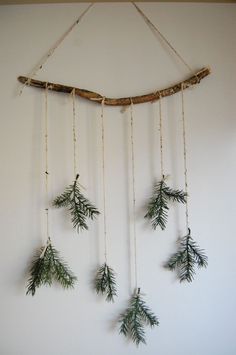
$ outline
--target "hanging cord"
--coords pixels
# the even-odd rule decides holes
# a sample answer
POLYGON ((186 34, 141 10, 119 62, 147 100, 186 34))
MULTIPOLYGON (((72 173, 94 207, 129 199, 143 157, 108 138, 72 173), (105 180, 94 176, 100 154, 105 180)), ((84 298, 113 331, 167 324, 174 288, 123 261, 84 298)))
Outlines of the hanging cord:
MULTIPOLYGON (((75 100, 76 90, 74 87, 72 91, 71 90, 72 100, 72 126, 73 144, 73 160, 74 176, 75 180, 77 180, 79 176, 78 172, 77 161, 77 153, 76 155, 77 150, 77 146, 76 129, 76 105, 75 100)), ((86 190, 86 188, 79 182, 78 181, 79 186, 83 189, 86 190)))
POLYGON ((147 24, 150 28, 151 29, 158 33, 159 35, 169 47, 174 53, 182 62, 188 69, 192 74, 193 70, 187 63, 183 58, 171 44, 166 38, 160 31, 150 20, 138 6, 133 2, 132 3, 136 9, 143 18, 147 24))
POLYGON ((187 173, 188 175, 187 164, 187 155, 186 136, 186 124, 185 119, 184 100, 184 84, 182 84, 181 87, 182 115, 182 122, 183 138, 183 142, 184 160, 184 173, 185 185, 186 201, 185 208, 186 208, 185 212, 186 218, 186 228, 188 234, 189 226, 189 217, 188 198, 188 180, 187 173))
POLYGON ((71 93, 72 97, 72 105, 73 115, 72 122, 73 140, 73 152, 74 170, 74 176, 76 180, 77 170, 77 158, 76 154, 77 148, 76 129, 76 116, 75 99, 75 88, 74 88, 71 93))
POLYGON ((104 235, 104 253, 105 261, 107 264, 107 231, 106 212, 106 199, 105 180, 105 138, 104 119, 104 110, 105 98, 104 96, 101 102, 101 125, 102 145, 102 170, 103 190, 103 215, 104 235))
POLYGON ((45 176, 45 184, 46 204, 45 212, 46 222, 46 243, 40 257, 41 258, 43 257, 47 248, 50 243, 49 228, 49 194, 48 181, 49 177, 48 166, 48 83, 46 83, 45 90, 44 95, 45 93, 45 110, 44 131, 44 138, 45 158, 45 170, 44 174, 45 176))
POLYGON ((162 105, 161 100, 162 102, 162 97, 160 93, 159 94, 159 125, 160 149, 160 158, 161 175, 164 180, 164 172, 163 155, 163 134, 162 117, 162 105))
POLYGON ((30 84, 31 79, 33 79, 38 72, 40 70, 41 70, 47 61, 53 54, 55 51, 65 39, 72 31, 78 24, 82 19, 88 11, 94 4, 92 2, 83 12, 77 19, 68 29, 57 41, 41 59, 31 72, 30 72, 28 76, 29 78, 23 85, 19 93, 19 95, 21 95, 25 86, 29 84, 30 84))
POLYGON ((133 102, 131 98, 130 101, 130 128, 131 148, 132 169, 132 185, 133 205, 133 229, 134 249, 134 261, 135 281, 135 289, 138 289, 137 264, 137 246, 136 225, 136 201, 135 180, 135 167, 134 146, 134 134, 133 109, 133 102))

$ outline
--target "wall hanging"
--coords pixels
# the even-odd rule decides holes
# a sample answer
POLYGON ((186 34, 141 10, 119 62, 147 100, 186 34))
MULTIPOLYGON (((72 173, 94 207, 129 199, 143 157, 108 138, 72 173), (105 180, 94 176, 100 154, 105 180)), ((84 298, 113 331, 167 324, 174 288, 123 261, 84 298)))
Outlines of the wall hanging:
POLYGON ((201 250, 193 239, 189 225, 188 189, 187 172, 187 161, 186 134, 184 104, 184 90, 200 83, 202 79, 210 74, 210 69, 206 67, 194 72, 192 69, 165 37, 136 4, 131 3, 151 30, 155 32, 185 66, 190 74, 187 78, 164 89, 159 89, 145 95, 116 98, 111 98, 92 91, 65 85, 36 80, 35 77, 55 51, 79 23, 93 5, 91 3, 80 16, 38 63, 31 73, 27 76, 19 76, 18 80, 23 84, 20 91, 20 95, 27 85, 45 90, 45 186, 47 203, 46 210, 46 243, 37 253, 30 270, 30 276, 27 289, 27 293, 34 295, 37 287, 44 284, 51 286, 53 281, 57 281, 65 288, 73 287, 76 280, 74 275, 60 258, 58 252, 52 245, 49 233, 49 210, 50 202, 48 198, 48 116, 47 112, 48 98, 48 91, 62 92, 71 95, 72 101, 72 125, 74 172, 74 182, 66 188, 64 192, 53 201, 54 207, 64 207, 70 211, 73 227, 79 232, 88 229, 87 219, 92 219, 99 215, 99 210, 82 193, 83 188, 79 182, 79 174, 77 168, 76 107, 74 99, 78 96, 101 105, 101 133, 102 155, 102 178, 103 208, 102 212, 103 220, 104 248, 104 262, 97 270, 94 281, 94 287, 97 293, 104 295, 107 301, 113 301, 117 295, 116 276, 108 261, 108 246, 106 208, 105 156, 104 152, 105 142, 104 109, 105 105, 112 106, 130 106, 130 129, 132 188, 132 217, 130 221, 133 231, 130 235, 130 241, 133 246, 133 251, 134 271, 134 277, 135 283, 129 306, 119 319, 120 333, 129 338, 137 345, 146 342, 145 335, 145 325, 152 327, 159 325, 159 320, 146 304, 138 284, 138 261, 137 257, 138 249, 136 227, 136 202, 134 136, 134 125, 133 108, 135 104, 159 101, 160 161, 160 177, 154 188, 154 193, 148 204, 145 218, 149 220, 153 228, 165 229, 167 221, 169 206, 170 202, 177 202, 185 204, 186 229, 185 236, 180 239, 179 249, 171 256, 165 265, 171 270, 176 270, 180 281, 192 281, 195 273, 195 267, 207 267, 207 258, 203 250, 201 250), (162 105, 163 99, 180 92, 182 107, 182 120, 184 167, 185 189, 172 189, 167 182, 167 177, 164 169, 162 117, 162 105))

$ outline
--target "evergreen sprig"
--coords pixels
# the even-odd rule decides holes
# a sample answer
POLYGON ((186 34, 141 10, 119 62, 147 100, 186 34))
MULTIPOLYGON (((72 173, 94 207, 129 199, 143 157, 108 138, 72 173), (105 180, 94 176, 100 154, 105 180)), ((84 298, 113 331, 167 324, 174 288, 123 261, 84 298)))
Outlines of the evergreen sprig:
POLYGON ((95 206, 86 198, 81 194, 78 182, 79 175, 77 175, 75 180, 73 184, 66 188, 65 192, 56 198, 53 202, 53 206, 58 207, 56 208, 64 207, 68 208, 69 212, 70 212, 71 216, 72 223, 74 228, 76 228, 78 233, 82 230, 87 230, 88 228, 86 221, 87 218, 94 219, 99 213, 95 206))
POLYGON ((147 344, 146 343, 144 326, 147 325, 151 327, 160 325, 158 319, 145 303, 140 294, 140 289, 138 289, 132 297, 130 301, 130 305, 123 315, 121 316, 120 321, 121 324, 120 329, 120 333, 129 338, 138 346, 141 343, 147 344))
POLYGON ((199 247, 196 243, 191 236, 191 231, 192 230, 188 229, 188 234, 180 240, 179 250, 174 254, 170 258, 166 265, 171 271, 177 269, 180 282, 186 281, 189 282, 193 281, 195 273, 195 264, 199 268, 205 267, 206 268, 208 264, 208 259, 203 250, 199 248, 199 247))
POLYGON ((155 229, 159 226, 163 230, 165 229, 167 221, 169 208, 167 203, 171 201, 173 202, 186 203, 186 195, 185 191, 172 189, 168 187, 165 181, 165 177, 163 175, 163 179, 154 186, 154 195, 150 200, 148 206, 148 210, 144 218, 150 219, 153 229, 155 229))
POLYGON ((33 296, 35 295, 36 289, 43 285, 47 285, 51 286, 53 281, 57 281, 65 289, 74 287, 74 284, 77 279, 70 270, 65 262, 60 258, 59 253, 52 245, 50 241, 49 241, 46 246, 41 248, 37 251, 32 263, 30 270, 30 276, 28 281, 27 290, 26 294, 30 294, 33 296))
POLYGON ((97 271, 97 273, 95 279, 95 289, 98 294, 105 294, 106 296, 106 300, 109 302, 114 302, 114 296, 117 296, 116 282, 115 275, 113 269, 109 267, 105 262, 97 271))

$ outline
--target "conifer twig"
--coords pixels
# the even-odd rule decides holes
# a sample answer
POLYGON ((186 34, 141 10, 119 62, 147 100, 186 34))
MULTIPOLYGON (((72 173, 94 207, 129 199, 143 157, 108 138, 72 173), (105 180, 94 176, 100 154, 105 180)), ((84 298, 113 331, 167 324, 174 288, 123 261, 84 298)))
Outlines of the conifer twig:
POLYGON ((127 309, 121 316, 120 321, 121 325, 120 326, 120 333, 129 338, 138 346, 142 343, 146 344, 145 333, 145 325, 152 327, 160 325, 158 319, 145 303, 140 294, 140 289, 138 289, 131 298, 129 307, 127 309))
POLYGON ((174 254, 170 258, 165 266, 171 270, 177 270, 180 282, 186 281, 188 282, 192 282, 194 278, 195 272, 195 264, 199 268, 205 267, 206 268, 208 264, 208 259, 203 250, 199 248, 199 247, 196 243, 191 236, 191 231, 192 230, 188 229, 188 234, 180 240, 179 250, 174 254))
POLYGON ((95 206, 85 197, 83 195, 80 191, 80 189, 78 181, 79 175, 77 174, 76 178, 73 184, 66 188, 64 192, 53 201, 53 206, 58 208, 65 207, 70 211, 72 223, 74 228, 76 228, 78 233, 82 230, 87 230, 88 228, 87 222, 87 218, 94 219, 99 213, 95 206))
POLYGON ((65 289, 74 287, 74 284, 77 279, 74 275, 70 270, 67 265, 60 257, 58 252, 52 245, 50 241, 49 241, 46 246, 41 248, 37 251, 33 260, 30 270, 30 276, 28 280, 27 290, 26 294, 30 294, 33 296, 35 295, 36 289, 43 285, 47 285, 51 286, 53 281, 57 281, 65 289))
POLYGON ((186 195, 185 191, 172 189, 168 187, 165 181, 165 176, 163 176, 162 180, 154 186, 154 192, 153 196, 150 200, 148 206, 148 211, 144 217, 150 220, 154 230, 159 226, 163 231, 165 228, 167 223, 168 213, 169 208, 168 204, 170 201, 182 203, 186 203, 186 195))
POLYGON ((105 294, 106 296, 106 300, 109 302, 114 302, 114 296, 117 296, 116 283, 115 274, 112 268, 110 268, 105 262, 97 271, 97 273, 95 279, 95 289, 98 294, 105 294))

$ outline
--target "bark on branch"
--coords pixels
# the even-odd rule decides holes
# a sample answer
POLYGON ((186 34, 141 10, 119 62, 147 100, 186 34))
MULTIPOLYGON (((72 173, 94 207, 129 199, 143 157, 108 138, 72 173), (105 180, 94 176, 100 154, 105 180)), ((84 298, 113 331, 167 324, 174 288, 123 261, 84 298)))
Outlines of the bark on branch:
POLYGON ((183 81, 177 83, 170 87, 163 89, 155 91, 151 93, 145 95, 129 97, 119 98, 113 98, 105 97, 103 95, 87 90, 50 82, 41 81, 33 79, 28 78, 23 76, 18 77, 18 79, 22 84, 39 88, 44 89, 48 86, 48 90, 57 91, 55 92, 71 93, 74 88, 75 90, 75 94, 83 98, 94 102, 101 103, 102 99, 104 98, 104 104, 110 106, 123 106, 130 105, 132 99, 133 104, 137 104, 151 102, 158 100, 160 97, 164 97, 172 95, 180 91, 181 91, 182 84, 184 89, 185 89, 199 83, 202 79, 210 74, 210 68, 206 67, 197 72, 190 77, 183 81))

